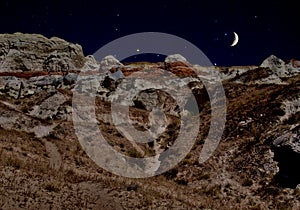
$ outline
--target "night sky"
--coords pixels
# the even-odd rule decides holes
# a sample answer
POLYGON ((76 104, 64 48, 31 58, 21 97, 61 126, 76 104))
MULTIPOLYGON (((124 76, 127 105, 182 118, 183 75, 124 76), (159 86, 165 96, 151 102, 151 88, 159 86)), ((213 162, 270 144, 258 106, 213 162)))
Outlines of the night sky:
POLYGON ((296 5, 297 1, 285 0, 259 1, 225 0, 219 1, 209 0, 205 1, 199 0, 149 0, 131 1, 127 0, 121 1, 106 0, 90 1, 70 1, 42 0, 30 1, 0 0, 0 33, 12 33, 17 32, 42 34, 48 37, 56 36, 71 42, 80 44, 83 48, 85 55, 92 54, 98 49, 109 42, 126 35, 141 32, 161 32, 173 34, 189 41, 203 51, 212 62, 219 66, 246 65, 259 65, 266 57, 273 54, 285 60, 293 58, 300 60, 300 8, 296 5), (233 31, 239 35, 240 40, 236 47, 230 47, 233 40, 233 31))

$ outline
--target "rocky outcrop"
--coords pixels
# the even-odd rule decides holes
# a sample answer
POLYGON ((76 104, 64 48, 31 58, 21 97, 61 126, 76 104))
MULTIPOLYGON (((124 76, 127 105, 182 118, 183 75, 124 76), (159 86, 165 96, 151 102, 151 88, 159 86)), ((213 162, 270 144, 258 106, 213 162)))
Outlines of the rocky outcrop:
POLYGON ((0 72, 10 72, 33 71, 46 71, 48 72, 65 71, 77 69, 83 67, 85 60, 81 46, 77 44, 70 43, 62 39, 55 37, 49 39, 41 35, 35 34, 28 34, 17 33, 13 34, 0 34, 0 72))
POLYGON ((22 91, 23 87, 24 89, 24 84, 22 80, 16 77, 12 76, 6 76, 4 77, 0 77, 0 92, 3 92, 1 93, 6 94, 13 98, 17 99, 21 97, 22 91))
POLYGON ((67 100, 65 96, 64 95, 60 93, 56 93, 56 94, 48 98, 40 104, 33 107, 33 109, 30 113, 31 116, 34 116, 41 119, 45 119, 49 120, 56 119, 62 119, 66 120, 67 116, 63 116, 67 114, 67 110, 62 106, 66 101, 67 100))
POLYGON ((182 55, 178 54, 173 54, 175 55, 170 55, 165 58, 165 63, 169 63, 167 64, 178 62, 187 63, 186 57, 185 59, 182 55))
POLYGON ((72 85, 76 83, 78 76, 78 74, 72 73, 68 73, 65 77, 64 75, 63 81, 65 85, 72 85))
POLYGON ((300 118, 299 114, 300 112, 300 97, 298 96, 299 97, 291 100, 287 100, 282 103, 282 107, 281 107, 284 112, 284 114, 280 117, 280 121, 282 122, 287 121, 297 122, 300 121, 300 119, 292 119, 296 117, 300 118))
POLYGON ((284 61, 274 55, 272 55, 270 56, 262 62, 261 67, 269 68, 273 73, 276 76, 281 78, 286 77, 290 77, 300 72, 296 68, 295 69, 291 63, 286 64, 284 61))
POLYGON ((120 67, 121 67, 124 65, 118 61, 114 56, 110 55, 109 55, 105 57, 104 57, 100 63, 100 72, 103 73, 108 73, 109 70, 113 68, 120 67))
POLYGON ((274 160, 278 162, 279 172, 276 176, 277 181, 285 187, 289 187, 294 188, 300 183, 300 172, 299 168, 300 156, 300 127, 298 124, 296 127, 285 133, 274 140, 273 145, 274 156, 274 160))
POLYGON ((137 93, 139 94, 135 96, 133 100, 134 104, 135 107, 145 109, 149 111, 151 111, 155 109, 156 108, 163 111, 167 113, 176 113, 180 111, 176 102, 168 93, 160 90, 152 89, 148 89, 137 93))
MULTIPOLYGON (((105 57, 100 64, 92 56, 88 56, 80 71, 50 72, 45 68, 37 71, 24 61, 36 58, 40 64, 39 50, 44 50, 48 47, 43 45, 42 49, 31 47, 27 49, 11 49, 8 54, 2 47, 1 64, 8 62, 18 68, 12 68, 7 72, 0 72, 0 167, 1 171, 0 204, 5 209, 28 208, 42 208, 40 200, 46 200, 49 205, 44 208, 67 206, 74 202, 78 208, 102 209, 108 207, 107 203, 99 206, 85 204, 103 201, 103 195, 110 194, 115 199, 119 194, 125 208, 139 208, 144 202, 156 204, 147 208, 156 209, 163 205, 176 209, 202 208, 219 209, 229 202, 232 209, 260 208, 265 209, 283 208, 299 209, 299 190, 278 187, 276 180, 284 186, 293 187, 300 183, 298 170, 300 149, 299 138, 299 95, 299 76, 291 64, 269 59, 262 66, 204 67, 190 64, 181 55, 170 55, 164 62, 154 63, 142 62, 123 64, 111 56, 105 57), (92 162, 78 135, 93 137, 87 143, 103 149, 103 143, 94 141, 94 131, 99 130, 110 146, 127 160, 127 156, 139 158, 152 158, 151 162, 144 165, 132 163, 132 167, 144 169, 151 175, 168 166, 165 160, 179 157, 176 146, 180 141, 177 136, 185 136, 183 148, 192 137, 188 132, 194 129, 200 133, 195 133, 195 143, 187 155, 172 169, 164 174, 166 178, 136 179, 140 195, 133 196, 136 190, 129 179, 111 175, 92 162), (212 105, 222 106, 224 97, 220 89, 215 89, 214 85, 219 72, 226 96, 226 126, 218 148, 206 163, 199 163, 199 152, 204 150, 210 126, 219 126, 212 121, 212 105), (103 194, 97 194, 99 180, 112 183, 103 194), (21 62, 11 61, 6 55, 13 56, 16 50, 23 53, 21 62), (76 118, 91 128, 87 131, 75 128, 76 118), (79 200, 65 200, 60 198, 69 198, 74 191, 79 200), (77 189, 81 185, 85 185, 84 192, 92 192, 88 196, 77 189), (174 201, 189 204, 186 206, 171 206, 174 201), (162 203, 153 199, 153 195, 159 197, 164 194, 162 203), (192 121, 197 119, 201 121, 197 128, 192 121), (144 200, 147 192, 151 192, 148 200, 144 200), (138 204, 126 206, 130 200, 138 204), (23 70, 19 64, 30 66, 23 70), (213 84, 205 88, 206 83, 213 84), (222 99, 214 100, 219 95, 222 99), (18 182, 16 177, 23 177, 18 182), (34 189, 33 184, 40 185, 34 189)), ((108 164, 113 157, 104 157, 108 164)), ((216 115, 225 116, 223 110, 216 115)), ((63 50, 60 58, 66 58, 63 50)), ((54 69, 50 62, 45 65, 54 69)), ((49 45, 58 42, 55 38, 49 45)))
POLYGON ((182 55, 178 54, 173 54, 175 55, 171 55, 167 56, 164 63, 165 65, 164 67, 166 71, 168 71, 173 74, 179 77, 197 77, 196 73, 194 71, 193 67, 182 55))

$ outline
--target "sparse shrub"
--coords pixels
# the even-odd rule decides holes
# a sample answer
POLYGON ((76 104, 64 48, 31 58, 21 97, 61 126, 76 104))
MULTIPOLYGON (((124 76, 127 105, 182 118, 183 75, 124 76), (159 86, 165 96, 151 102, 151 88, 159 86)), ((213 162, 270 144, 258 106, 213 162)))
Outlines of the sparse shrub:
POLYGON ((167 126, 167 130, 171 130, 172 131, 177 130, 179 126, 178 123, 179 122, 174 121, 167 126))
POLYGON ((175 180, 176 183, 180 185, 187 185, 188 184, 188 180, 183 179, 182 179, 175 180))
POLYGON ((258 125, 255 125, 253 122, 251 125, 251 129, 255 142, 259 142, 261 135, 262 132, 261 131, 262 128, 258 125))
POLYGON ((50 132, 47 136, 47 138, 52 139, 58 140, 60 138, 56 135, 58 134, 54 134, 56 133, 52 131, 53 132, 50 132))
POLYGON ((289 124, 287 125, 297 124, 295 123, 299 122, 300 117, 300 113, 299 111, 294 114, 288 117, 288 118, 283 121, 283 124, 289 124))
POLYGON ((178 172, 178 169, 174 168, 173 168, 169 170, 163 174, 167 179, 171 179, 175 178, 178 172))
POLYGON ((83 166, 84 164, 84 159, 83 161, 82 157, 76 156, 74 159, 76 165, 79 166, 83 166))
POLYGON ((76 173, 77 172, 72 169, 67 169, 69 170, 65 170, 64 175, 64 180, 67 182, 73 183, 77 183, 81 182, 89 180, 88 179, 88 177, 82 176, 76 173))
POLYGON ((187 154, 185 158, 188 159, 189 159, 193 156, 190 154, 191 153, 187 154))
POLYGON ((26 166, 30 168, 28 169, 31 169, 36 172, 39 173, 43 173, 43 174, 47 173, 49 174, 51 170, 50 164, 49 162, 45 163, 41 162, 37 162, 39 163, 31 164, 28 166, 26 166))
POLYGON ((197 139, 196 141, 196 145, 203 145, 205 142, 205 140, 203 139, 197 139))
POLYGON ((207 180, 211 177, 210 176, 209 174, 202 173, 204 174, 200 174, 198 180, 207 180))
POLYGON ((252 179, 248 177, 250 176, 244 173, 241 175, 241 185, 246 187, 247 186, 251 186, 253 183, 252 179))
POLYGON ((205 190, 205 193, 210 196, 217 196, 221 191, 221 185, 216 185, 209 188, 210 189, 205 190))
POLYGON ((258 205, 260 204, 258 204, 254 205, 252 208, 251 206, 251 210, 261 210, 262 208, 258 205))
POLYGON ((143 155, 134 148, 132 148, 128 150, 128 155, 131 157, 137 158, 141 158, 142 156, 143 155))
POLYGON ((191 164, 191 161, 187 159, 185 159, 181 161, 180 165, 187 165, 191 164))
POLYGON ((23 162, 19 159, 17 157, 7 156, 9 157, 5 157, 2 159, 4 166, 15 167, 13 168, 19 169, 23 166, 23 162))
POLYGON ((131 185, 127 186, 127 191, 137 191, 138 187, 138 185, 136 184, 129 184, 131 185))
POLYGON ((51 182, 49 183, 47 183, 44 188, 46 188, 44 189, 50 192, 56 192, 56 193, 60 191, 60 187, 57 183, 51 182))
POLYGON ((296 196, 300 196, 300 188, 296 188, 295 190, 294 188, 294 193, 296 196))
POLYGON ((252 186, 253 184, 253 183, 252 179, 245 177, 246 178, 242 179, 242 186, 252 186))
POLYGON ((280 191, 277 187, 271 186, 266 188, 265 187, 264 191, 266 194, 275 196, 279 195, 280 191))

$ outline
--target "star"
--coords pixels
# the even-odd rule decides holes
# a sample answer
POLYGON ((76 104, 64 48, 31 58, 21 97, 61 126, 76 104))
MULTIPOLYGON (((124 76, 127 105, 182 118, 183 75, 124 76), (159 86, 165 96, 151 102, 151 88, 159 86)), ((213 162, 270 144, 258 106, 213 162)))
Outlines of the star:
POLYGON ((118 17, 121 15, 119 13, 115 15, 118 17))
POLYGON ((228 35, 225 31, 224 35, 227 36, 228 35))
POLYGON ((140 52, 140 49, 136 49, 137 52, 140 52))

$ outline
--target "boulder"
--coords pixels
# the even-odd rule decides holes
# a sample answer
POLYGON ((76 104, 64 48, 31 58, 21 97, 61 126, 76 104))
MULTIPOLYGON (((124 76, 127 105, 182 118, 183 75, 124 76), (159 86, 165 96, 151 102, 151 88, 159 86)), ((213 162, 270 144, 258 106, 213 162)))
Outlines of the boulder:
POLYGON ((109 77, 114 80, 117 81, 118 79, 122 79, 125 78, 125 77, 121 70, 119 68, 116 72, 112 73, 109 74, 109 77))
POLYGON ((78 75, 74 73, 68 73, 63 79, 64 85, 72 85, 76 83, 78 75))
POLYGON ((120 67, 124 66, 123 65, 123 64, 119 62, 116 58, 111 55, 107 55, 109 56, 104 57, 100 63, 100 69, 101 73, 108 73, 109 70, 113 68, 120 67))
POLYGON ((83 67, 85 62, 85 58, 82 49, 80 45, 71 43, 57 37, 53 37, 49 39, 41 35, 35 34, 28 34, 17 33, 13 34, 0 34, 0 72, 11 72, 34 71, 67 71, 70 69, 77 69, 83 67))
POLYGON ((187 62, 186 57, 185 59, 182 55, 178 54, 173 54, 175 55, 170 55, 165 58, 165 63, 169 63, 180 62, 185 63, 187 62))

